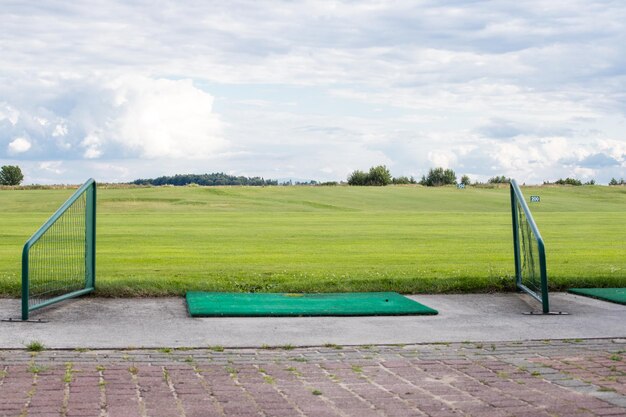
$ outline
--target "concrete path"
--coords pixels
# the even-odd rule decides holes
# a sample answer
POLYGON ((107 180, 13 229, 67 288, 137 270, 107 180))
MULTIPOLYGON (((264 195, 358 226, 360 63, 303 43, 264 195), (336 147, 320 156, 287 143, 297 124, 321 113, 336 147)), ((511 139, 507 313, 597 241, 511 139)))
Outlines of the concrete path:
POLYGON ((491 417, 626 416, 626 338, 558 341, 432 344, 397 346, 329 346, 312 348, 244 349, 226 348, 135 350, 46 350, 37 354, 21 350, 0 350, 0 416, 187 417, 201 416, 274 417, 378 417, 431 416, 436 417, 469 416, 491 417))
MULTIPOLYGON (((514 341, 552 339, 626 338, 626 306, 601 301, 564 293, 551 294, 552 310, 571 313, 563 316, 529 316, 522 313, 538 308, 538 304, 519 294, 440 295, 419 295, 410 297, 439 311, 437 316, 348 317, 258 318, 192 318, 188 316, 184 298, 138 299, 106 299, 87 297, 70 300, 34 313, 31 318, 46 320, 46 323, 0 322, 0 348, 22 348, 31 341, 39 341, 52 348, 121 348, 204 347, 216 345, 231 347, 291 346, 319 346, 327 343, 346 345, 481 341, 514 341)), ((0 318, 19 317, 19 300, 1 299, 0 304, 0 318)))

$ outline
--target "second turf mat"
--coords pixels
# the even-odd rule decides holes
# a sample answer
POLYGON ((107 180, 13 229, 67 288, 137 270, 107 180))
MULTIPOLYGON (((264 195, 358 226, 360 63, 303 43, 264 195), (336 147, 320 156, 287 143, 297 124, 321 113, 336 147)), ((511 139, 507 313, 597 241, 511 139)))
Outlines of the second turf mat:
POLYGON ((626 305, 626 288, 572 288, 567 291, 574 294, 586 296, 603 300, 626 305))
POLYGON ((362 316, 385 315, 435 315, 437 311, 399 294, 394 292, 342 293, 320 293, 312 294, 290 293, 228 293, 206 292, 187 292, 186 297, 190 315, 196 317, 217 317, 286 316, 362 316))

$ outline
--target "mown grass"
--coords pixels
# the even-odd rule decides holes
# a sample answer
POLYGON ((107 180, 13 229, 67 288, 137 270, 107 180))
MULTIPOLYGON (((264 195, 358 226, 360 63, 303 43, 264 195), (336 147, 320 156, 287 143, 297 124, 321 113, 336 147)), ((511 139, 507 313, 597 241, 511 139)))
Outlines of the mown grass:
MULTIPOLYGON (((97 296, 182 295, 186 290, 318 292, 351 291, 397 291, 403 293, 489 291, 513 290, 513 262, 508 188, 434 188, 404 187, 181 187, 98 189, 97 296)), ((626 286, 626 188, 620 187, 585 186, 581 187, 525 187, 524 195, 540 194, 542 203, 530 205, 547 245, 548 271, 551 287, 626 286)), ((0 296, 19 296, 21 248, 24 242, 73 191, 54 188, 50 190, 0 190, 0 296)))

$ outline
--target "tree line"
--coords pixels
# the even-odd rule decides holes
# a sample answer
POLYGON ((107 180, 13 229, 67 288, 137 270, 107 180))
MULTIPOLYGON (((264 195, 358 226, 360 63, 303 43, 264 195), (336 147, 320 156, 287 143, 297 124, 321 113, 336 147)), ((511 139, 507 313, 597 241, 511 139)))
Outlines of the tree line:
MULTIPOLYGON (((391 184, 419 184, 425 186, 463 185, 464 186, 485 184, 478 181, 472 183, 468 175, 462 175, 458 182, 456 173, 451 169, 444 169, 443 167, 431 168, 427 174, 422 176, 419 182, 412 177, 408 178, 405 176, 397 177, 393 177, 387 167, 383 165, 379 165, 371 168, 368 172, 357 170, 353 171, 347 178, 347 184, 357 186, 383 186, 391 184)), ((564 179, 561 178, 553 182, 544 181, 544 185, 571 185, 575 186, 586 185, 595 185, 596 181, 591 179, 583 183, 582 181, 577 179, 568 177, 564 179)), ((511 178, 502 175, 492 177, 487 180, 487 184, 507 184, 511 182, 511 178)), ((626 185, 624 178, 619 180, 613 178, 608 182, 608 186, 626 185)))
MULTIPOLYGON (((372 166, 368 171, 355 170, 347 177, 347 184, 357 186, 385 186, 391 184, 418 184, 426 186, 439 186, 459 184, 466 186, 472 185, 469 175, 463 175, 457 183, 457 174, 451 169, 445 169, 441 167, 433 168, 418 181, 413 177, 400 176, 396 177, 392 176, 388 168, 384 165, 372 166)), ((276 180, 266 179, 259 177, 234 176, 221 173, 212 173, 210 174, 179 174, 172 176, 163 176, 152 179, 137 179, 130 183, 137 185, 150 185, 157 186, 166 185, 183 186, 193 184, 205 186, 237 185, 256 186, 289 185, 338 185, 336 181, 322 182, 314 181, 296 182, 288 181, 280 183, 276 180)), ((19 166, 5 165, 0 168, 0 185, 16 186, 22 183, 24 176, 19 166)), ((560 178, 554 182, 544 181, 544 185, 567 185, 576 186, 597 184, 594 179, 583 182, 575 178, 568 177, 564 179, 560 178)), ((487 184, 507 184, 512 180, 505 175, 491 177, 487 180, 487 184)), ((626 181, 622 178, 620 179, 612 178, 607 185, 612 186, 626 185, 626 181)), ((476 181, 473 185, 479 185, 484 183, 476 181)))
POLYGON ((256 177, 234 176, 221 173, 212 173, 210 174, 179 174, 172 176, 163 176, 152 179, 138 179, 133 181, 132 184, 141 185, 152 185, 156 186, 165 185, 183 186, 193 184, 204 186, 244 185, 247 186, 263 186, 278 185, 278 180, 265 179, 261 177, 256 177))

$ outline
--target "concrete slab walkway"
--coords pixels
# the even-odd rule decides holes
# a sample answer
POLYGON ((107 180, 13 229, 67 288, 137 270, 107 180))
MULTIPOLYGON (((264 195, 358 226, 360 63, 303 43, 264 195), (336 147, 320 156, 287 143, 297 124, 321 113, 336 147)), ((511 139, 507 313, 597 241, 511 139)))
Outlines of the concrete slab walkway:
MULTIPOLYGON (((517 294, 416 295, 410 297, 439 311, 437 316, 337 317, 251 318, 192 318, 187 315, 184 298, 136 299, 108 299, 85 297, 67 301, 34 313, 32 318, 46 320, 45 323, 0 322, 0 348, 19 348, 36 339, 51 348, 117 348, 204 347, 214 345, 233 347, 259 347, 265 345, 319 346, 327 343, 348 345, 480 341, 506 341, 579 338, 626 338, 626 306, 565 293, 551 294, 552 309, 556 311, 566 311, 570 315, 558 316, 529 316, 522 313, 539 308, 537 303, 517 294)), ((19 300, 3 298, 0 302, 0 318, 19 317, 19 300)))

